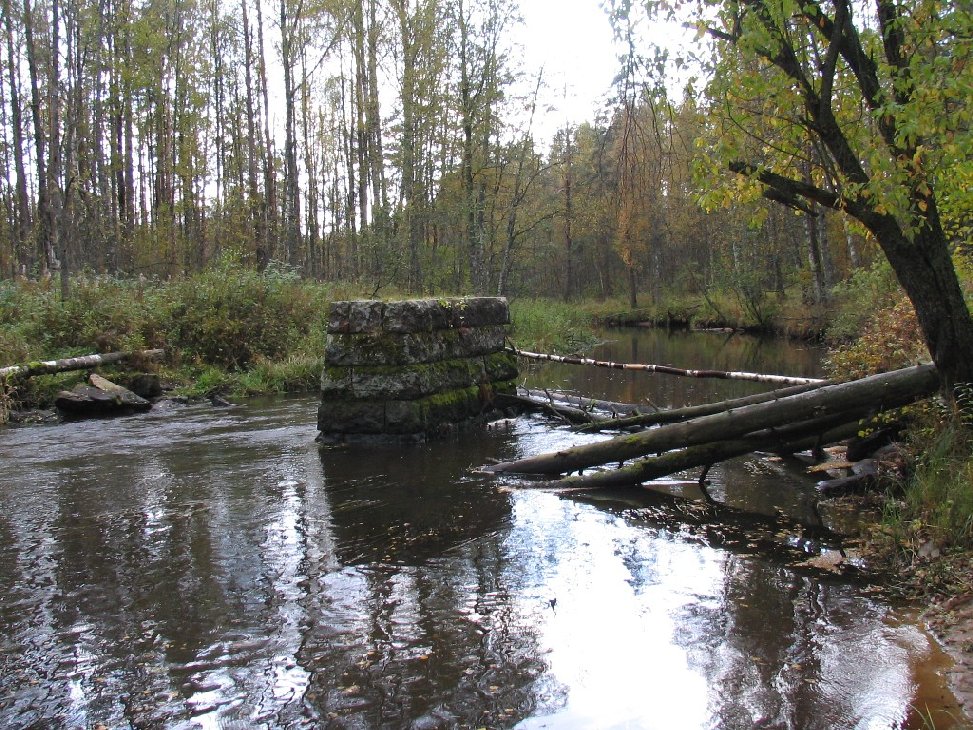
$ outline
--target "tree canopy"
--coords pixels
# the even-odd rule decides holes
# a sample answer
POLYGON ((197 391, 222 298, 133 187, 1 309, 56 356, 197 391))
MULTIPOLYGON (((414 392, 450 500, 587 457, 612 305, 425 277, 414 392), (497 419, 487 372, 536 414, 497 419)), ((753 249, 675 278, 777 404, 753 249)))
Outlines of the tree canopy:
POLYGON ((957 4, 938 0, 878 0, 856 3, 846 0, 709 0, 695 6, 699 36, 713 40, 714 61, 706 90, 710 105, 708 162, 703 174, 718 180, 718 167, 737 173, 745 184, 724 184, 703 197, 711 205, 722 197, 759 189, 765 197, 814 216, 820 206, 847 214, 874 236, 914 306, 929 350, 948 384, 973 381, 973 324, 950 257, 970 235, 969 180, 973 155, 973 65, 973 14, 957 4))

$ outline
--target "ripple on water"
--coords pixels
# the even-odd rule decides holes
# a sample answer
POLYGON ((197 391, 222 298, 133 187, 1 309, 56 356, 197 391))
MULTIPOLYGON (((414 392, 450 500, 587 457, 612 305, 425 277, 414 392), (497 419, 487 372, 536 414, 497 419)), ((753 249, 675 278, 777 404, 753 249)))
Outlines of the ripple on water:
MULTIPOLYGON (((797 573, 775 561, 676 532, 651 518, 654 502, 635 493, 572 499, 473 474, 471 467, 591 439, 531 418, 518 419, 513 430, 418 447, 317 450, 313 399, 256 402, 226 412, 204 407, 174 408, 147 418, 0 431, 0 460, 17 464, 17 477, 0 483, 0 722, 12 726, 289 727, 707 727, 918 727, 909 707, 917 693, 917 668, 935 652, 920 631, 856 587, 797 573)), ((780 466, 713 470, 714 492, 734 498, 798 482, 780 466)), ((690 478, 669 480, 670 490, 691 492, 690 478)), ((602 397, 625 399, 607 388, 602 397)))

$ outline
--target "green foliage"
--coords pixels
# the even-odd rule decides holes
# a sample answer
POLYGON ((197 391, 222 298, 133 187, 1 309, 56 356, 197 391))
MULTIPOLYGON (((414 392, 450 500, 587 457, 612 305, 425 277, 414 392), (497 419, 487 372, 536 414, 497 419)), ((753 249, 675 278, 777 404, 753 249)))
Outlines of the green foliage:
POLYGON ((875 373, 887 371, 917 363, 929 361, 930 357, 922 338, 914 310, 910 302, 901 293, 883 306, 870 312, 858 337, 833 348, 826 363, 829 374, 833 377, 844 379, 860 378, 875 373))
POLYGON ((915 468, 901 489, 901 498, 891 502, 886 515, 886 522, 902 549, 913 555, 920 554, 920 546, 927 545, 941 552, 954 548, 973 549, 973 430, 969 427, 973 420, 973 388, 958 396, 954 411, 946 412, 944 408, 928 408, 918 412, 908 440, 909 447, 916 455, 915 468))
POLYGON ((511 302, 512 338, 521 349, 535 349, 546 352, 572 353, 587 350, 598 342, 591 332, 592 315, 581 306, 550 299, 519 299, 511 302))
MULTIPOLYGON (((177 382, 194 384, 184 392, 195 397, 221 392, 236 395, 315 389, 326 339, 326 315, 333 291, 332 286, 302 281, 294 269, 277 264, 260 273, 247 268, 231 257, 200 274, 172 283, 125 281, 102 277, 78 277, 72 299, 62 302, 50 282, 0 282, 0 365, 116 350, 166 347, 176 367, 166 374, 177 382)), ((74 384, 53 378, 32 378, 14 394, 21 406, 49 403, 57 389, 74 384)), ((348 298, 361 297, 361 291, 345 285, 340 294, 348 298)))
POLYGON ((161 346, 163 339, 159 330, 159 314, 138 283, 102 277, 80 276, 73 282, 73 297, 66 302, 62 301, 49 281, 8 283, 0 294, 4 304, 0 318, 0 362, 13 364, 24 360, 66 356, 74 354, 138 349, 161 346))
POLYGON ((897 301, 902 297, 902 292, 887 261, 879 258, 871 267, 857 270, 847 280, 836 285, 832 292, 835 309, 826 333, 827 340, 835 345, 847 342, 859 336, 865 328, 869 318, 875 311, 887 307, 889 301, 897 301))
POLYGON ((315 301, 302 284, 285 271, 283 275, 272 273, 263 275, 231 261, 223 261, 217 266, 176 285, 173 292, 175 300, 170 313, 171 325, 170 344, 183 352, 185 356, 229 368, 245 368, 258 356, 275 359, 284 356, 298 340, 308 335, 314 324, 321 325, 323 314, 314 310, 315 301))

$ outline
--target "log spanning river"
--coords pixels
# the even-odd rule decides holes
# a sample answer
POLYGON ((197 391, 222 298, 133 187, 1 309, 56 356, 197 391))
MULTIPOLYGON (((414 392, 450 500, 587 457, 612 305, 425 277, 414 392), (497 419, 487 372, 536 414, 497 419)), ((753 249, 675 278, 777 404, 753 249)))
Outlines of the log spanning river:
MULTIPOLYGON (((878 598, 868 586, 794 567, 752 541, 722 539, 719 526, 694 531, 659 516, 658 501, 636 489, 597 495, 559 495, 474 473, 491 458, 510 459, 592 439, 535 417, 518 418, 510 429, 421 446, 318 450, 315 397, 250 401, 234 407, 159 405, 149 414, 119 420, 0 429, 0 726, 20 728, 699 728, 921 728, 928 707, 939 729, 953 727, 954 702, 941 676, 947 661, 908 613, 878 598)), ((671 336, 653 330, 606 333, 616 341, 593 353, 596 358, 803 375, 818 375, 819 352, 790 345, 712 334, 671 336)), ((530 371, 530 384, 575 389, 596 397, 674 406, 757 391, 759 386, 550 365, 530 371)), ((711 471, 713 497, 759 511, 805 515, 813 482, 787 463, 750 458, 711 471)), ((832 546, 798 533, 778 538, 811 558, 832 546)), ((670 490, 691 490, 691 474, 666 482, 670 490)))

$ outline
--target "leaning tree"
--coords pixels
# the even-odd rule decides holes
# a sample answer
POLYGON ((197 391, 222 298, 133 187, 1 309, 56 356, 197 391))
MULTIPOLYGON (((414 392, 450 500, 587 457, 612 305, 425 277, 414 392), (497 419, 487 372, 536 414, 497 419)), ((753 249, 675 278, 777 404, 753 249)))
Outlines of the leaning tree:
MULTIPOLYGON (((711 164, 738 174, 738 184, 758 186, 764 196, 808 213, 820 206, 850 215, 874 236, 913 305, 927 345, 949 393, 957 383, 973 382, 973 323, 954 266, 952 249, 968 237, 973 169, 973 12, 950 0, 701 0, 693 3, 699 34, 713 41, 712 71, 707 88, 716 132, 711 164)), ((685 12, 686 3, 660 0, 668 9, 685 12)), ((651 9, 658 10, 662 4, 649 0, 651 9)))

